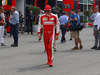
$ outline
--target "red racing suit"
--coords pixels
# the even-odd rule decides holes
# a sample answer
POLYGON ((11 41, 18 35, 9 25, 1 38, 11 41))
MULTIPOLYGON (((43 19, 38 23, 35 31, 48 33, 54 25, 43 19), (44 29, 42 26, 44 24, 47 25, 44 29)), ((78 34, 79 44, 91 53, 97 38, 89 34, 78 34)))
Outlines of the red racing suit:
POLYGON ((50 60, 52 62, 54 58, 54 51, 55 37, 55 28, 56 30, 56 35, 59 35, 59 28, 60 24, 57 16, 51 13, 52 14, 48 16, 45 14, 41 16, 39 21, 38 28, 38 34, 42 33, 41 32, 41 28, 43 28, 44 44, 47 55, 48 59, 48 63, 50 60))

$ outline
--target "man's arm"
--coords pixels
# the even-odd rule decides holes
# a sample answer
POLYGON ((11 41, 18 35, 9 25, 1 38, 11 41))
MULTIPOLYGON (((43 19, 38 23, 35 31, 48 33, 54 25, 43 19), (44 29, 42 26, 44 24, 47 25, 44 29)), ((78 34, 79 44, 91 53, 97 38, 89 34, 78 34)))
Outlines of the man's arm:
POLYGON ((73 20, 71 17, 70 21, 77 21, 77 17, 76 16, 73 20))
POLYGON ((58 36, 60 32, 60 23, 58 17, 56 15, 55 25, 56 23, 56 40, 58 40, 58 36))
POLYGON ((40 16, 38 26, 38 38, 41 39, 41 34, 42 24, 41 20, 42 21, 40 16))
POLYGON ((76 15, 75 14, 74 19, 70 18, 70 21, 77 21, 78 20, 78 16, 76 15))
POLYGON ((91 20, 95 20, 94 19, 95 14, 93 13, 90 17, 91 20))
POLYGON ((3 19, 0 15, 0 26, 6 25, 5 24, 3 21, 3 19))
POLYGON ((16 12, 14 16, 17 24, 18 22, 19 24, 19 16, 16 12))
POLYGON ((100 29, 100 15, 98 15, 98 20, 97 31, 99 31, 100 29))

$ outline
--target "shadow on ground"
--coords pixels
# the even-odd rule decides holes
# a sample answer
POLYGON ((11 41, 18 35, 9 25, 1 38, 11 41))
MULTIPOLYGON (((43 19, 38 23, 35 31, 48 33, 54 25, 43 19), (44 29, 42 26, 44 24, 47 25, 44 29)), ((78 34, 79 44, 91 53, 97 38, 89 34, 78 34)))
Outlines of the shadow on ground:
POLYGON ((33 66, 33 67, 22 68, 18 68, 18 72, 20 72, 31 71, 42 70, 48 68, 48 65, 44 64, 40 64, 42 65, 33 66))

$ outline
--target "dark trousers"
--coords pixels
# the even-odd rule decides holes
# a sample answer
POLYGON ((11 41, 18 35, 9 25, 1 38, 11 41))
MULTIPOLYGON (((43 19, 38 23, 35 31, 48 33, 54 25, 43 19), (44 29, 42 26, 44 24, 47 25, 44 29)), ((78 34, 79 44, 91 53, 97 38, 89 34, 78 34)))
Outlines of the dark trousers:
POLYGON ((98 47, 98 43, 100 48, 100 33, 97 32, 97 26, 94 26, 94 34, 95 42, 94 46, 98 47))
POLYGON ((13 35, 12 28, 12 24, 10 23, 9 22, 10 26, 10 36, 13 35))
POLYGON ((12 25, 12 30, 14 42, 14 44, 18 45, 18 24, 14 25, 12 25))
POLYGON ((60 27, 62 34, 61 42, 62 42, 66 41, 65 37, 66 31, 66 26, 62 25, 60 25, 60 27))
POLYGON ((28 35, 29 33, 30 31, 32 35, 33 33, 32 22, 29 22, 28 25, 28 35))

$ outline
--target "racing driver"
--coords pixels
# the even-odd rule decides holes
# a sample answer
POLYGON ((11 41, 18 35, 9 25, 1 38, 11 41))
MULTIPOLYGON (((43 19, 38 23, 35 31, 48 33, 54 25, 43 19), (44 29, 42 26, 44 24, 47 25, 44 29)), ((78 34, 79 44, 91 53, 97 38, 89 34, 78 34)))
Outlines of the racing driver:
POLYGON ((54 57, 54 48, 55 40, 58 40, 59 30, 59 26, 60 24, 57 16, 51 13, 51 6, 50 5, 46 5, 44 11, 45 9, 45 14, 43 14, 40 18, 38 26, 38 36, 39 40, 41 37, 41 33, 40 35, 42 27, 43 29, 44 43, 45 48, 47 55, 48 60, 47 65, 50 65, 48 66, 53 67, 53 64, 52 64, 54 57), (55 28, 56 30, 56 36, 55 33, 55 28))

